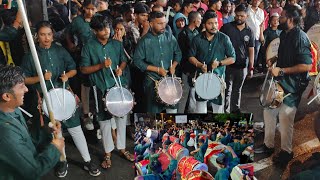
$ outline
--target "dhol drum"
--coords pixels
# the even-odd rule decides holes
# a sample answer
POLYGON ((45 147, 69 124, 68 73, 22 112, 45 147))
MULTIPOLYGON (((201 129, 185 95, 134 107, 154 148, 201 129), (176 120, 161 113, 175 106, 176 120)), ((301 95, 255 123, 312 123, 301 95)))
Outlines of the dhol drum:
POLYGON ((188 156, 189 154, 189 150, 185 148, 181 145, 178 143, 172 143, 168 148, 168 152, 172 157, 178 161, 184 157, 184 156, 188 156))
POLYGON ((193 147, 195 142, 196 141, 192 138, 190 138, 190 139, 187 143, 187 144, 189 147, 193 147))
MULTIPOLYGON (((174 136, 169 136, 170 141, 173 143, 178 143, 179 142, 179 138, 178 138, 174 136)), ((163 142, 165 142, 167 140, 168 136, 163 136, 162 141, 163 142)))
POLYGON ((137 170, 137 174, 140 175, 146 175, 147 173, 147 165, 148 165, 150 161, 148 160, 143 160, 137 163, 135 163, 135 166, 137 170))
POLYGON ((168 153, 161 152, 160 154, 159 152, 159 157, 158 159, 161 164, 162 170, 163 171, 165 171, 168 167, 172 158, 171 157, 168 153))
POLYGON ((196 171, 191 171, 186 177, 185 179, 188 180, 214 180, 213 176, 208 172, 206 171, 198 170, 194 170, 196 171))
POLYGON ((105 102, 105 106, 107 111, 114 116, 118 117, 122 117, 128 114, 133 109, 134 103, 134 99, 132 93, 127 89, 123 87, 114 87, 107 91, 107 92, 104 99, 102 100, 105 102))
POLYGON ((157 130, 149 129, 147 131, 146 137, 150 138, 150 139, 154 140, 158 138, 158 134, 159 134, 157 130))
POLYGON ((207 100, 215 99, 216 98, 222 93, 223 89, 223 84, 224 84, 223 80, 214 73, 206 73, 202 74, 196 79, 195 84, 195 90, 197 95, 201 98, 207 100))
POLYGON ((174 78, 170 77, 165 77, 156 83, 156 91, 161 102, 168 105, 174 105, 178 103, 182 97, 182 89, 181 80, 175 77, 174 78))
POLYGON ((259 96, 260 102, 260 103, 263 107, 267 107, 271 109, 277 108, 278 107, 282 104, 284 97, 284 91, 283 89, 277 81, 267 80, 265 86, 261 91, 260 98, 259 96))
MULTIPOLYGON (((52 110, 54 115, 54 118, 59 121, 63 121, 67 120, 73 116, 76 110, 77 106, 77 104, 75 96, 73 93, 66 89, 60 88, 56 88, 49 91, 48 90, 49 103, 51 103, 52 110)), ((42 107, 42 109, 44 113, 48 118, 49 116, 49 115, 46 102, 43 98, 42 107)))
POLYGON ((254 173, 254 166, 251 164, 240 164, 242 165, 238 165, 233 168, 231 172, 230 176, 232 180, 236 180, 241 179, 244 175, 248 175, 251 179, 253 179, 254 173))
POLYGON ((181 176, 181 179, 185 179, 186 177, 191 171, 198 170, 208 171, 208 166, 206 164, 202 163, 197 160, 192 156, 184 156, 178 163, 178 171, 181 176))
POLYGON ((269 60, 270 59, 278 56, 278 51, 280 43, 280 38, 275 38, 277 39, 272 40, 268 46, 266 50, 266 60, 269 60))

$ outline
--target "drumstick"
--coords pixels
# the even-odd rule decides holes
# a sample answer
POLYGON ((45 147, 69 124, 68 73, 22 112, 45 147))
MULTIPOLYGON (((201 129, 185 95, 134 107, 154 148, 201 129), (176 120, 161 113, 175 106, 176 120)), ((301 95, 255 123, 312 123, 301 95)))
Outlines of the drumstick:
POLYGON ((314 100, 320 96, 320 93, 319 93, 306 104, 309 105, 314 101, 314 100))
MULTIPOLYGON (((168 79, 165 79, 167 87, 168 89, 169 87, 167 80, 168 79)), ((162 68, 164 69, 163 61, 161 61, 162 68)))
MULTIPOLYGON (((58 95, 56 91, 54 91, 57 99, 60 106, 62 106, 62 105, 59 99, 58 95)), ((49 80, 51 85, 54 90, 55 88, 51 79, 51 77, 49 80)), ((47 72, 47 70, 44 71, 47 72)))
MULTIPOLYGON (((65 112, 65 90, 64 92, 65 88, 65 81, 63 81, 63 107, 65 112)), ((64 70, 63 72, 64 76, 66 74, 64 70)))
POLYGON ((29 117, 32 118, 34 116, 22 108, 20 107, 18 107, 19 109, 29 117))
MULTIPOLYGON (((109 68, 114 79, 117 86, 118 87, 120 87, 117 81, 112 69, 110 65, 109 68)), ((110 59, 110 57, 107 58, 110 59)))
MULTIPOLYGON (((177 92, 177 91, 174 81, 174 77, 172 73, 172 82, 174 86, 175 92, 177 92)), ((171 59, 171 69, 173 67, 173 63, 171 59)))
MULTIPOLYGON (((125 101, 125 99, 123 91, 121 82, 120 77, 121 76, 118 76, 119 84, 120 84, 120 88, 122 95, 122 101, 125 101)), ((117 70, 119 68, 118 64, 117 66, 117 70)))

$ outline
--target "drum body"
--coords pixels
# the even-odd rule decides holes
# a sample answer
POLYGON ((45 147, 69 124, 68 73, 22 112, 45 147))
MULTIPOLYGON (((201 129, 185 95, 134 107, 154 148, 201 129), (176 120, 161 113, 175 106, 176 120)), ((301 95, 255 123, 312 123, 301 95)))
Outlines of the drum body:
POLYGON ((158 96, 162 103, 169 105, 174 105, 178 103, 182 97, 182 93, 183 93, 181 82, 176 78, 168 77, 164 77, 157 83, 156 88, 156 89, 158 96))
MULTIPOLYGON (((73 93, 66 89, 60 88, 56 88, 49 91, 48 90, 49 103, 51 103, 52 110, 54 115, 54 118, 59 121, 62 121, 67 120, 73 116, 76 110, 77 106, 76 99, 73 93), (63 95, 65 99, 63 101, 63 95)), ((43 98, 42 107, 42 109, 44 113, 48 118, 49 116, 49 115, 46 102, 43 98)))
POLYGON ((267 107, 273 109, 278 107, 282 104, 284 95, 284 91, 278 82, 269 80, 268 81, 267 79, 266 84, 264 89, 262 89, 261 94, 259 98, 260 99, 260 103, 263 107, 267 107))
POLYGON ((137 170, 139 176, 140 175, 146 175, 147 173, 147 165, 149 164, 149 160, 143 160, 137 163, 135 163, 135 166, 137 170))
POLYGON ((195 82, 195 90, 197 95, 203 99, 208 100, 214 99, 220 95, 222 90, 222 86, 223 82, 221 78, 220 78, 214 73, 204 73, 197 78, 195 82))
POLYGON ((191 171, 198 170, 208 171, 208 166, 205 164, 200 162, 193 157, 191 156, 184 156, 178 163, 178 170, 181 176, 181 179, 185 179, 186 177, 191 171))
POLYGON ((105 106, 107 111, 114 116, 118 117, 122 117, 126 115, 133 109, 134 103, 134 99, 132 93, 127 89, 123 87, 113 87, 106 93, 104 101, 105 102, 105 106))
POLYGON ((172 158, 171 157, 168 153, 164 153, 162 151, 159 155, 159 158, 158 159, 161 164, 162 170, 163 171, 167 170, 168 167, 172 158))
POLYGON ((193 170, 195 171, 191 171, 186 177, 186 180, 214 180, 213 176, 209 173, 207 171, 197 170, 193 170))
POLYGON ((150 139, 154 140, 158 138, 158 131, 157 130, 149 129, 148 128, 146 137, 150 138, 150 139))
POLYGON ((189 150, 185 148, 181 145, 178 143, 171 143, 173 144, 169 145, 168 150, 169 154, 175 159, 178 161, 184 157, 184 156, 188 156, 189 154, 189 150))
MULTIPOLYGON (((178 138, 174 136, 169 136, 170 141, 173 143, 178 143, 179 142, 179 138, 178 138)), ((165 142, 167 140, 168 136, 163 136, 162 141, 163 142, 165 142)))

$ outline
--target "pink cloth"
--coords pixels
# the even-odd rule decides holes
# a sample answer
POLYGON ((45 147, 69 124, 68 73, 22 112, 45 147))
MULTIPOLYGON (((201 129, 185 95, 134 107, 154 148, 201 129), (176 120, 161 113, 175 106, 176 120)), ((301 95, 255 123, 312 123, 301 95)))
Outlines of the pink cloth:
MULTIPOLYGON (((201 2, 200 3, 200 8, 204 9, 204 11, 207 11, 208 10, 208 6, 205 4, 201 2)), ((198 9, 198 8, 194 6, 193 9, 193 11, 197 11, 198 9)))

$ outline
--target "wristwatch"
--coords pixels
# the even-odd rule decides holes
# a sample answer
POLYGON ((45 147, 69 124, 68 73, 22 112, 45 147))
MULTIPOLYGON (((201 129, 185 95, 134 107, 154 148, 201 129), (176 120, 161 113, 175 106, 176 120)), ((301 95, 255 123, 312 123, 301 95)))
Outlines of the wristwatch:
POLYGON ((284 76, 284 72, 283 69, 280 68, 278 76, 284 76))

